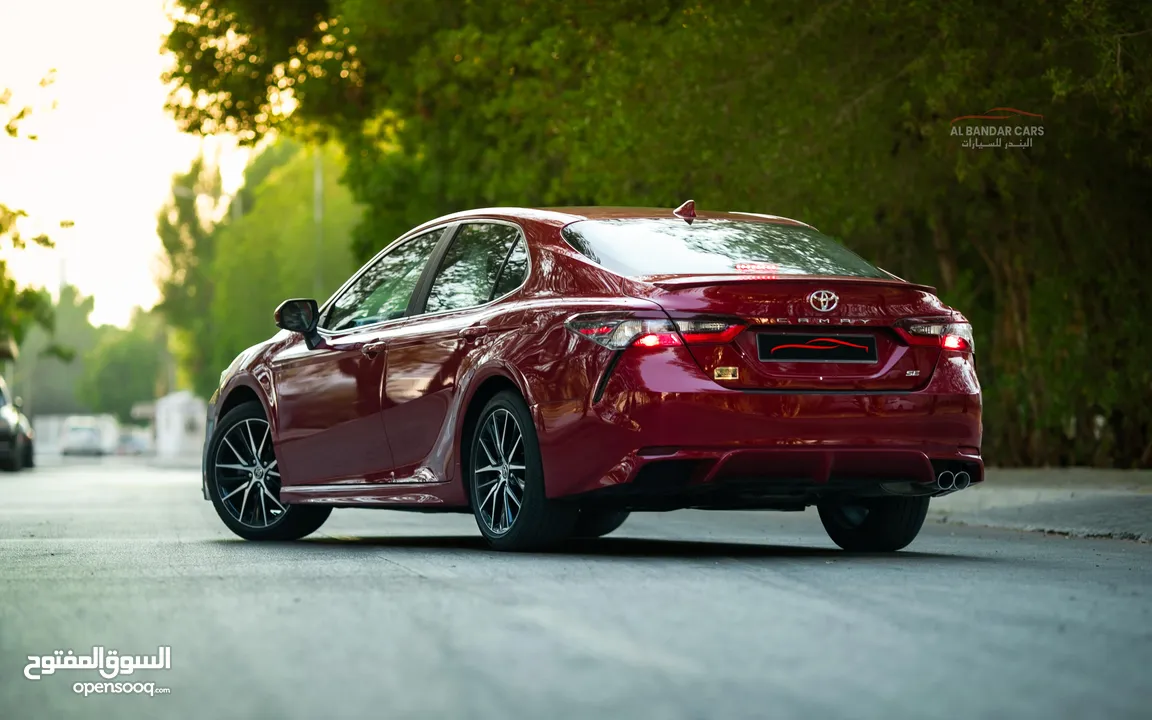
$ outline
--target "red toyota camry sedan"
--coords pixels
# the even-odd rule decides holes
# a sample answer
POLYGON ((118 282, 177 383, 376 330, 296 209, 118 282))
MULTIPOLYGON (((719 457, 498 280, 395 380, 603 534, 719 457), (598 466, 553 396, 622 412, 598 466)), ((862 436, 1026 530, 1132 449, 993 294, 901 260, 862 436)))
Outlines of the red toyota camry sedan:
POLYGON ((235 358, 210 402, 202 488, 229 529, 250 540, 290 540, 315 532, 336 507, 471 512, 492 548, 536 550, 569 538, 602 536, 618 528, 632 512, 689 508, 799 511, 814 504, 833 542, 850 551, 894 551, 909 545, 922 527, 930 499, 982 482, 981 400, 970 324, 925 286, 909 283, 869 263, 807 224, 767 214, 697 212, 691 200, 675 210, 622 208, 484 209, 449 215, 417 227, 385 248, 322 305, 311 299, 286 300, 274 314, 280 332, 235 358))

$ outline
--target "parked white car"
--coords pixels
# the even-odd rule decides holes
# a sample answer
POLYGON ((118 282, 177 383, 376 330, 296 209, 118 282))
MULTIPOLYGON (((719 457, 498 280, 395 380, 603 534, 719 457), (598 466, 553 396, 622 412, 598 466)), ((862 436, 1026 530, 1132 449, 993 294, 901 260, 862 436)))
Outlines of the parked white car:
POLYGON ((62 455, 94 455, 99 456, 104 455, 104 449, 101 434, 98 428, 83 426, 71 426, 67 431, 62 441, 61 450, 62 455))

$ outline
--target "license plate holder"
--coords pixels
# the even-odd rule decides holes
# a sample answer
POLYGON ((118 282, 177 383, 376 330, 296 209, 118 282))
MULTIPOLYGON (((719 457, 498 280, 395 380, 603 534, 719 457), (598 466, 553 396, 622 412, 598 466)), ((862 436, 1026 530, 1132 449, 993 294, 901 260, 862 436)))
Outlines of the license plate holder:
POLYGON ((876 339, 873 335, 829 333, 761 333, 756 337, 759 360, 763 362, 858 363, 875 364, 877 360, 876 339))

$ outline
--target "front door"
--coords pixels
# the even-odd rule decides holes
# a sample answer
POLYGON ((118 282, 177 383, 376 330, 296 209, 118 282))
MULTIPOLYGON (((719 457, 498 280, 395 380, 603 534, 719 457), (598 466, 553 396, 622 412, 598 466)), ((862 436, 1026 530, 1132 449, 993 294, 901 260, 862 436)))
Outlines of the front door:
POLYGON ((322 312, 319 331, 323 341, 310 351, 301 338, 272 358, 278 425, 278 455, 285 470, 284 485, 308 485, 334 483, 382 482, 390 479, 395 462, 381 414, 382 388, 388 362, 388 342, 394 328, 405 323, 417 284, 444 230, 440 228, 393 246, 362 269, 322 312))

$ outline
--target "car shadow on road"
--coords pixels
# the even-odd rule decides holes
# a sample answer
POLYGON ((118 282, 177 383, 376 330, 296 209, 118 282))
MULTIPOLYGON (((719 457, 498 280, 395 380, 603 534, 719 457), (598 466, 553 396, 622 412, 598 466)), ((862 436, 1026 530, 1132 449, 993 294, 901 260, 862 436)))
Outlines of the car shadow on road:
MULTIPOLYGON (((954 553, 934 553, 905 550, 898 553, 851 553, 832 548, 703 540, 677 540, 624 537, 570 540, 547 552, 531 553, 531 557, 678 558, 710 558, 817 559, 865 562, 870 560, 931 561, 989 561, 995 559, 954 553)), ((460 536, 349 536, 319 535, 291 544, 302 549, 310 547, 330 549, 334 547, 412 550, 455 550, 514 557, 519 555, 492 551, 480 537, 460 536)))

